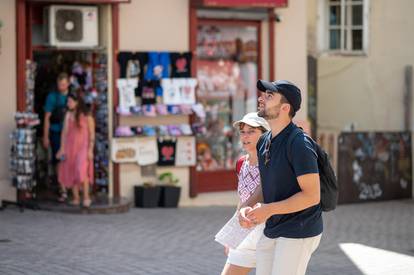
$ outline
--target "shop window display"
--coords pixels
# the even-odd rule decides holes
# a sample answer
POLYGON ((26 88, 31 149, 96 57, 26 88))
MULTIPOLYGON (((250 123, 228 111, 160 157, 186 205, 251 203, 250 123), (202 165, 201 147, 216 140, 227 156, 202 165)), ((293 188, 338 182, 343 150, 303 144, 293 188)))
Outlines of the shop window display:
POLYGON ((195 166, 195 141, 194 134, 200 130, 196 126, 188 123, 161 125, 147 124, 145 117, 176 116, 204 115, 203 106, 196 103, 195 90, 198 81, 191 77, 191 53, 187 52, 180 53, 176 52, 119 52, 118 57, 121 78, 117 79, 117 88, 119 96, 119 104, 117 108, 117 114, 121 117, 130 117, 134 125, 126 125, 122 123, 116 126, 114 133, 115 138, 112 145, 112 160, 116 163, 135 163, 144 168, 149 165, 164 166, 195 166), (129 64, 136 59, 140 56, 140 73, 128 74, 129 64))
POLYGON ((241 118, 244 114, 257 110, 257 91, 255 85, 257 78, 258 46, 258 31, 256 27, 239 25, 201 24, 198 29, 197 44, 197 78, 198 82, 197 97, 198 102, 202 104, 205 110, 205 118, 198 121, 206 130, 202 133, 197 135, 197 171, 229 170, 234 169, 235 160, 240 156, 241 150, 232 127, 232 122, 241 118))

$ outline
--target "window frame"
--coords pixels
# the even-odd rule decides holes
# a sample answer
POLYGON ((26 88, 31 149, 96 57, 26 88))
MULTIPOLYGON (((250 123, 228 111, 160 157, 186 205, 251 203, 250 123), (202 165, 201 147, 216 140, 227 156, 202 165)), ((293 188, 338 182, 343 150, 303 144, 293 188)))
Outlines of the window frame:
POLYGON ((319 31, 320 35, 319 42, 319 49, 330 54, 347 55, 366 55, 367 53, 369 42, 368 36, 369 12, 369 0, 355 0, 351 2, 347 2, 350 0, 337 0, 333 3, 329 0, 319 0, 319 18, 322 19, 319 25, 319 31), (362 25, 344 24, 347 22, 352 22, 352 7, 357 5, 362 5, 362 25), (352 48, 352 30, 362 30, 362 49, 354 50, 352 48), (330 25, 330 8, 335 5, 340 7, 340 18, 339 25, 330 25), (339 49, 330 49, 330 35, 331 30, 339 30, 339 49), (351 10, 351 12, 346 13, 347 18, 345 18, 345 9, 351 10))

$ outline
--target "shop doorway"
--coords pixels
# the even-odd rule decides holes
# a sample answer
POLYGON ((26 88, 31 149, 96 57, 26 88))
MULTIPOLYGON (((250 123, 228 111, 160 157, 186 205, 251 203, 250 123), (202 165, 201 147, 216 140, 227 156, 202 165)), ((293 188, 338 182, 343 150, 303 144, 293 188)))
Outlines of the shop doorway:
POLYGON ((94 161, 94 179, 93 192, 107 194, 108 190, 108 129, 107 83, 106 85, 107 65, 107 61, 106 54, 98 51, 82 50, 62 50, 44 48, 33 50, 33 60, 36 65, 36 71, 34 95, 34 112, 38 114, 41 120, 41 124, 37 130, 37 165, 36 163, 37 196, 41 199, 55 199, 58 193, 58 185, 56 176, 56 172, 51 162, 51 149, 47 150, 42 146, 44 115, 44 108, 46 100, 48 94, 57 91, 56 83, 57 77, 60 73, 67 73, 70 77, 71 85, 69 89, 72 91, 81 90, 84 96, 84 99, 96 123, 96 147, 94 161))
POLYGON ((112 21, 116 30, 117 26, 118 4, 108 5, 111 1, 96 1, 92 3, 83 2, 81 6, 77 1, 69 1, 64 4, 54 3, 50 1, 29 1, 19 0, 17 4, 18 18, 19 40, 25 47, 18 47, 18 99, 17 106, 18 111, 32 111, 39 114, 42 124, 37 128, 36 165, 35 169, 37 186, 34 191, 38 199, 56 200, 58 187, 51 163, 51 151, 42 147, 44 109, 46 98, 49 93, 57 90, 56 84, 57 76, 63 72, 70 76, 71 90, 81 90, 84 98, 95 121, 95 138, 92 193, 100 198, 108 198, 110 194, 109 149, 109 112, 110 108, 108 75, 111 64, 108 61, 112 56, 117 48, 113 41, 117 39, 117 31, 111 35, 110 28, 106 25, 112 13, 112 21), (28 79, 28 74, 21 69, 28 59, 35 65, 34 79, 28 79), (29 83, 34 86, 33 96, 25 93, 24 88, 29 83))
POLYGON ((205 192, 231 190, 236 190, 237 182, 234 171, 235 163, 242 153, 238 140, 237 131, 233 130, 232 122, 241 119, 245 113, 257 111, 257 95, 256 82, 260 74, 260 38, 261 26, 260 21, 242 20, 232 20, 198 19, 196 50, 197 54, 196 67, 196 75, 199 85, 197 93, 197 99, 204 107, 206 114, 205 120, 200 122, 200 127, 204 127, 204 134, 197 136, 197 165, 192 175, 196 183, 198 192, 205 192))

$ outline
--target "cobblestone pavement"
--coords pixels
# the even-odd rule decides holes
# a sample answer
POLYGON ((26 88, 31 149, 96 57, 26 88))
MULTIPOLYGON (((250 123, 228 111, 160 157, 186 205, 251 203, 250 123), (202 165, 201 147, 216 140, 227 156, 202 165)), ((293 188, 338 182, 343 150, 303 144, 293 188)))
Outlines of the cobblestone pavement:
MULTIPOLYGON (((196 274, 219 274, 225 261, 222 247, 213 241, 213 236, 232 214, 235 209, 228 207, 209 207, 205 208, 157 209, 146 210, 133 208, 128 214, 106 215, 77 215, 27 210, 23 213, 10 207, 0 213, 0 274, 159 274, 167 275, 196 274)), ((340 206, 335 212, 324 214, 325 231, 319 248, 312 258, 307 273, 312 275, 355 274, 383 274, 392 275, 414 274, 414 202, 410 200, 360 204, 340 206)))

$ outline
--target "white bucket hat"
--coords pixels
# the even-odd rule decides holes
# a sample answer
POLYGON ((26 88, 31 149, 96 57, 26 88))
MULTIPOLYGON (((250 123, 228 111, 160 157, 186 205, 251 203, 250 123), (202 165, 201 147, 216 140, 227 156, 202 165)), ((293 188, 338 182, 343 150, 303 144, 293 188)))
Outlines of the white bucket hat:
POLYGON ((242 119, 233 123, 233 127, 237 128, 238 127, 240 123, 244 123, 252 127, 260 127, 260 126, 264 128, 268 131, 271 130, 270 126, 264 118, 258 116, 256 112, 252 112, 247 114, 242 118, 242 119))

